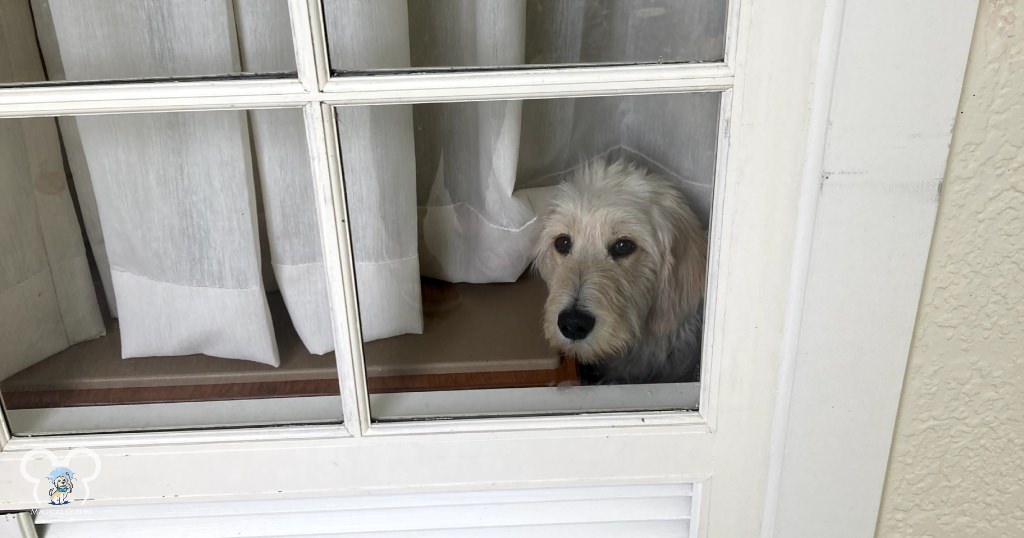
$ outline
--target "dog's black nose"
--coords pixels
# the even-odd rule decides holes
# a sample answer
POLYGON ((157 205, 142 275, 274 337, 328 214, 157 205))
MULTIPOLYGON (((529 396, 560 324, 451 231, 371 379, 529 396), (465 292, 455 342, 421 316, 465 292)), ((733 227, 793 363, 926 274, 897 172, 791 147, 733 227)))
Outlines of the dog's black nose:
POLYGON ((558 315, 557 324, 560 331, 565 337, 571 340, 580 340, 586 337, 592 330, 596 322, 595 318, 589 313, 574 308, 564 310, 558 315))

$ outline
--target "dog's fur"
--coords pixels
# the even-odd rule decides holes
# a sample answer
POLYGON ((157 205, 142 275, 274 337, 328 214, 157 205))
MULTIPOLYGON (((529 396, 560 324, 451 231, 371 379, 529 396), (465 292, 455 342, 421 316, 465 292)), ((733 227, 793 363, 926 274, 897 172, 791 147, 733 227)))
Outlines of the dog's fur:
POLYGON ((597 371, 595 383, 647 383, 692 381, 696 378, 700 360, 708 238, 678 185, 621 159, 611 163, 598 159, 582 164, 561 186, 546 217, 536 251, 535 268, 547 283, 549 294, 545 305, 543 323, 545 336, 554 347, 597 371), (596 321, 584 339, 568 339, 559 328, 559 313, 575 309, 588 313, 596 321), (637 247, 631 254, 613 258, 611 248, 622 239, 630 239, 637 247), (571 251, 564 255, 555 248, 555 240, 564 235, 571 239, 571 251))

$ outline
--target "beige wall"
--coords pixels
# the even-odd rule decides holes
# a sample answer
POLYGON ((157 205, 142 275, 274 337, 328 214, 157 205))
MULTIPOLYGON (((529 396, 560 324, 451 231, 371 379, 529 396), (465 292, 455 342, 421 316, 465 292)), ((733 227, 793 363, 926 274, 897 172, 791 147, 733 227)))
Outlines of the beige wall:
POLYGON ((1015 6, 1015 0, 982 0, 969 60, 909 362, 876 537, 1024 537, 1024 1, 1015 6))

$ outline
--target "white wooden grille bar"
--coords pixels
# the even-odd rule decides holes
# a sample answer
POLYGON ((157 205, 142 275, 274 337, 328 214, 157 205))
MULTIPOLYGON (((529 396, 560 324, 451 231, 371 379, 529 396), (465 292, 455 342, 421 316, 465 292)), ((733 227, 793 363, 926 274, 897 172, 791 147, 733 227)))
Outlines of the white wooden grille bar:
POLYGON ((733 75, 725 64, 679 64, 675 65, 577 67, 504 71, 353 75, 331 79, 322 90, 306 90, 311 81, 292 78, 237 78, 109 83, 36 84, 20 87, 0 88, 0 117, 28 117, 112 113, 293 107, 316 102, 335 105, 358 104, 390 104, 484 100, 722 91, 733 87, 733 75))

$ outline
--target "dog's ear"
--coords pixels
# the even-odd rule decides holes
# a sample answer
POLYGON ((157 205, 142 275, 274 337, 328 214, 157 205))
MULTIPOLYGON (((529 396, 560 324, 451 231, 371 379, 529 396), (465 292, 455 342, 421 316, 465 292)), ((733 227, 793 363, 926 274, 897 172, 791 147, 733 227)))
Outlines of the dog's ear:
MULTIPOLYGON (((655 209, 669 224, 669 228, 673 233, 664 235, 662 247, 663 252, 658 275, 659 290, 652 311, 651 325, 656 334, 664 334, 677 329, 685 317, 701 304, 705 291, 707 264, 707 236, 693 212, 684 202, 670 207, 663 205, 655 209)), ((671 200, 677 197, 669 197, 664 199, 671 200)))

